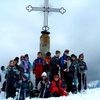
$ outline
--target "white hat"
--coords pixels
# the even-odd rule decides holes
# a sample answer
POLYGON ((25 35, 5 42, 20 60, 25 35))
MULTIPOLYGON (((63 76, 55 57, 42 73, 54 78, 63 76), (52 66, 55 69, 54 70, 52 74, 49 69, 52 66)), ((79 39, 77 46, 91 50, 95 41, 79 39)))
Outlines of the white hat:
POLYGON ((42 76, 47 77, 47 73, 45 72, 43 72, 41 76, 44 77, 42 76))

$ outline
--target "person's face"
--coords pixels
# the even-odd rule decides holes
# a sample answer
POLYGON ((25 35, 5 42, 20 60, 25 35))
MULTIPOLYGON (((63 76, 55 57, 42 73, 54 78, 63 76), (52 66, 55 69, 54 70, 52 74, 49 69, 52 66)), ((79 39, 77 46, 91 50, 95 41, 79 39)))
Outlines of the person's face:
POLYGON ((75 61, 77 59, 74 57, 72 57, 72 60, 75 61))
POLYGON ((70 54, 66 52, 64 54, 67 56, 70 54))
POLYGON ((15 65, 18 64, 18 61, 15 60, 14 63, 15 65))
POLYGON ((14 61, 11 61, 10 64, 11 67, 14 67, 15 65, 14 61))
POLYGON ((23 61, 24 60, 24 56, 21 56, 20 59, 20 61, 23 61))
POLYGON ((46 80, 46 76, 43 76, 42 79, 45 80, 46 80))
POLYGON ((60 57, 60 54, 62 53, 57 53, 56 56, 59 57, 60 57))
POLYGON ((42 54, 40 52, 38 55, 39 58, 42 58, 42 54))
POLYGON ((25 57, 26 62, 28 60, 30 59, 27 57, 25 57))
POLYGON ((83 61, 84 59, 84 57, 80 57, 80 60, 83 61))
POLYGON ((59 80, 59 76, 54 76, 54 80, 57 81, 59 80))

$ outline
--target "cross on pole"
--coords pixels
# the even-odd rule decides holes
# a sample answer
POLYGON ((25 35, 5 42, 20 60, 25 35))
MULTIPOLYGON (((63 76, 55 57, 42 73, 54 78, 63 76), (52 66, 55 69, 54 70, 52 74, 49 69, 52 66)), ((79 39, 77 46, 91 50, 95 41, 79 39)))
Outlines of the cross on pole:
POLYGON ((50 8, 49 5, 49 0, 44 0, 44 7, 33 7, 30 5, 29 4, 26 8, 27 11, 28 9, 28 12, 35 11, 40 11, 44 12, 44 24, 42 28, 43 31, 48 31, 49 30, 48 21, 48 14, 51 12, 58 12, 62 14, 64 14, 66 11, 67 10, 62 7, 60 8, 50 8))

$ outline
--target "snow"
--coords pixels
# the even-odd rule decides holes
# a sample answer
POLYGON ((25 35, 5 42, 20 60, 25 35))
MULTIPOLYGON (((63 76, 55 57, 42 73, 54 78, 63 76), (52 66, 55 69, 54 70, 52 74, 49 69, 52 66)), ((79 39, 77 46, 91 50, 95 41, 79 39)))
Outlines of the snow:
MULTIPOLYGON (((69 100, 99 100, 100 98, 100 88, 96 88, 94 89, 88 89, 87 91, 76 94, 71 94, 70 92, 69 96, 65 97, 61 97, 55 98, 54 97, 48 98, 47 100, 66 100, 64 99, 69 100)), ((0 100, 6 100, 5 97, 5 93, 1 92, 0 95, 0 100)), ((27 98, 26 100, 40 100, 42 99, 38 98, 35 98, 31 99, 27 98)), ((8 98, 10 99, 6 99, 9 100, 14 100, 12 98, 8 98)), ((46 99, 43 99, 42 100, 46 100, 46 99)))
POLYGON ((95 80, 97 81, 92 81, 89 83, 88 84, 88 88, 100 88, 100 80, 95 80))

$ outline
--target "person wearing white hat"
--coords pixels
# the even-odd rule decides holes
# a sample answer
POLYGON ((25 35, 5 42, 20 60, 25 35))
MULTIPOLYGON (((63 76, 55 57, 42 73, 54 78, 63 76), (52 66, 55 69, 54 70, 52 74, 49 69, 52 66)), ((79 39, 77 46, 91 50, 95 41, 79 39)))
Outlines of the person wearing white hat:
POLYGON ((45 72, 43 72, 41 76, 42 77, 46 77, 47 79, 47 73, 45 72))
POLYGON ((50 97, 49 91, 50 83, 50 82, 47 77, 47 73, 45 72, 43 72, 41 76, 41 80, 38 85, 37 88, 39 92, 40 90, 39 96, 37 97, 42 98, 46 98, 50 97))

